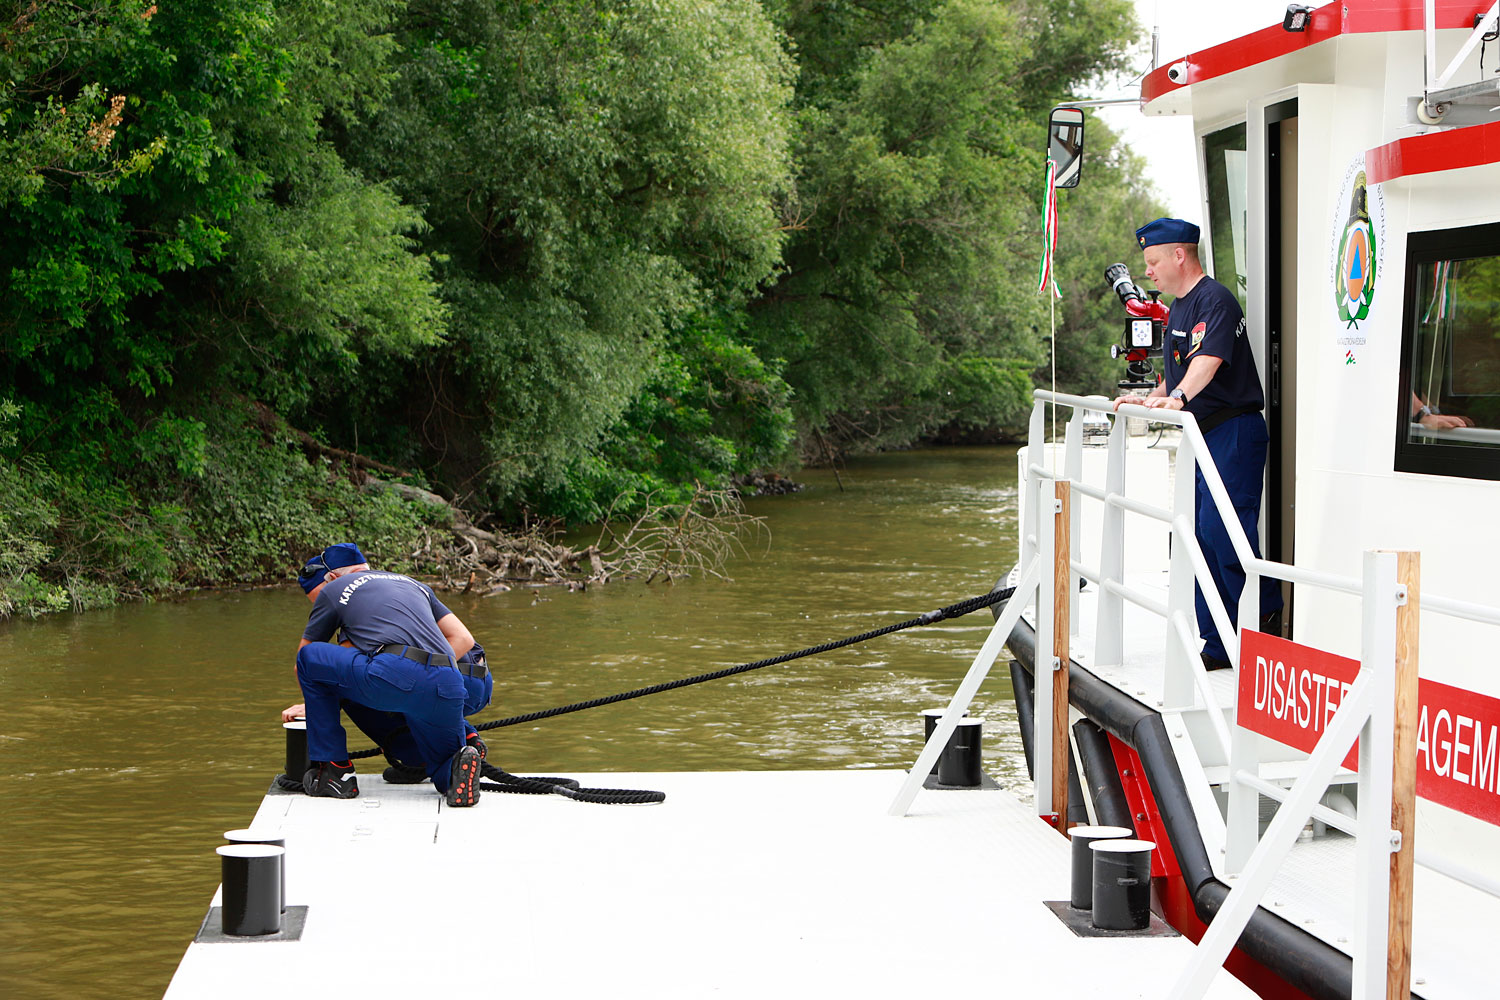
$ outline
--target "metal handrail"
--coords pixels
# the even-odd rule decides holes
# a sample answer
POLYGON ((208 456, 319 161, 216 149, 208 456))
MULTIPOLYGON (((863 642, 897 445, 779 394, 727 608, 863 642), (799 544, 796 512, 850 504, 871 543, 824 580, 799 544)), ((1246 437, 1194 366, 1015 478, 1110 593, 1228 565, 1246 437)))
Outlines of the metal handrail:
POLYGON ((1106 496, 1105 502, 1120 508, 1120 509, 1169 524, 1174 520, 1171 511, 1141 502, 1120 494, 1111 493, 1106 496))
MULTIPOLYGON (((1370 914, 1385 912, 1387 857, 1395 844, 1387 817, 1393 793, 1391 773, 1377 766, 1359 769, 1360 802, 1371 805, 1353 820, 1317 802, 1358 731, 1363 730, 1361 753, 1381 761, 1393 758, 1396 648, 1395 608, 1408 597, 1396 574, 1395 553, 1367 552, 1363 580, 1306 569, 1255 556, 1195 418, 1190 413, 1120 404, 1110 441, 1109 471, 1104 489, 1083 482, 1075 431, 1083 411, 1114 412, 1112 401, 1037 390, 1030 442, 1042 444, 1040 416, 1046 404, 1076 409, 1067 431, 1068 474, 1047 471, 1033 461, 1039 449, 1034 447, 1025 465, 1029 479, 1028 508, 1046 509, 1039 492, 1044 481, 1068 480, 1075 491, 1104 504, 1105 539, 1098 567, 1070 558, 1070 572, 1100 584, 1100 624, 1094 656, 1101 662, 1124 654, 1117 627, 1107 631, 1106 622, 1119 622, 1124 600, 1165 618, 1167 629, 1166 699, 1173 704, 1200 699, 1207 708, 1213 737, 1229 762, 1230 813, 1226 824, 1225 867, 1242 875, 1200 944, 1200 955, 1178 981, 1171 996, 1186 997, 1219 964, 1264 894, 1302 825, 1309 817, 1356 836, 1356 865, 1364 901, 1356 918, 1355 981, 1357 991, 1378 980, 1384 969, 1386 927, 1370 914), (1260 756, 1225 715, 1196 652, 1196 637, 1182 581, 1197 581, 1231 658, 1239 660, 1238 634, 1209 577, 1208 566, 1195 535, 1192 517, 1192 471, 1194 462, 1247 577, 1238 623, 1252 630, 1258 623, 1260 577, 1278 579, 1360 597, 1363 621, 1362 668, 1309 756, 1294 787, 1287 791, 1259 777, 1260 756), (1186 451, 1178 454, 1176 491, 1171 511, 1122 495, 1127 441, 1118 417, 1142 416, 1181 428, 1186 451), (1160 603, 1124 583, 1122 513, 1133 513, 1168 525, 1174 542, 1168 604, 1160 603), (1263 835, 1255 822, 1254 795, 1264 794, 1284 804, 1263 835)), ((1500 881, 1424 851, 1414 853, 1417 864, 1500 898, 1500 881)), ((1485 624, 1500 625, 1500 608, 1420 594, 1421 609, 1485 624)), ((1033 551, 1043 532, 1026 528, 1033 551)), ((1039 657, 1044 645, 1046 626, 1039 620, 1039 657)), ((1047 617, 1039 598, 1038 613, 1047 617)))
POLYGON ((1421 596, 1421 610, 1435 612, 1484 624, 1500 626, 1500 608, 1430 595, 1424 591, 1421 596))
MULTIPOLYGON (((1419 847, 1414 850, 1414 863, 1497 898, 1500 898, 1500 881, 1484 873, 1452 862, 1419 847)), ((1248 771, 1240 770, 1233 775, 1235 780, 1278 802, 1285 802, 1289 795, 1289 791, 1248 771)), ((1351 836, 1357 836, 1356 819, 1321 804, 1313 807, 1311 817, 1351 836)))
POLYGON ((1156 614, 1164 619, 1170 618, 1170 613, 1166 605, 1151 599, 1118 581, 1112 580, 1103 580, 1101 584, 1101 588, 1156 614))

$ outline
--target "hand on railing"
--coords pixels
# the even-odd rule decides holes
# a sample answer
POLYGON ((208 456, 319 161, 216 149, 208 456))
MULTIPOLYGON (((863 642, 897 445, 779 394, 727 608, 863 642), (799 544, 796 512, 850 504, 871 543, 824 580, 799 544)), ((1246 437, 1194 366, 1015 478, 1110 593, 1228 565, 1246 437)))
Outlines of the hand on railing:
POLYGON ((1173 410, 1181 410, 1184 405, 1182 399, 1176 399, 1154 390, 1153 393, 1145 396, 1134 394, 1127 394, 1116 397, 1113 404, 1116 411, 1123 405, 1138 405, 1149 409, 1158 408, 1173 410))

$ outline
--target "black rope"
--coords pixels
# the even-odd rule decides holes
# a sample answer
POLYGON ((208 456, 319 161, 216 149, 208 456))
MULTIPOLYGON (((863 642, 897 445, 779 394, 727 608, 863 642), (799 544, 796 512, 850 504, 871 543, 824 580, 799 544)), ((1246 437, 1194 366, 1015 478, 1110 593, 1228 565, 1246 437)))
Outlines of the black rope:
POLYGON ((550 777, 523 777, 511 774, 486 762, 482 766, 482 776, 493 780, 479 783, 482 790, 523 794, 557 794, 579 801, 603 804, 642 804, 663 802, 666 797, 664 792, 650 790, 585 788, 574 779, 550 777))
POLYGON ((681 679, 550 709, 537 711, 477 725, 475 730, 484 731, 532 722, 616 703, 723 678, 808 656, 820 654, 914 627, 928 625, 947 619, 960 617, 1008 599, 1014 592, 1014 588, 1006 588, 960 602, 900 623, 774 657, 681 679))
MULTIPOLYGON (((724 678, 805 657, 820 654, 904 630, 966 615, 1009 599, 1016 589, 1012 587, 994 590, 987 594, 970 598, 899 623, 770 658, 616 694, 493 721, 475 726, 478 732, 518 725, 608 705, 724 678)), ((377 747, 349 754, 351 760, 372 757, 384 752, 377 747)))

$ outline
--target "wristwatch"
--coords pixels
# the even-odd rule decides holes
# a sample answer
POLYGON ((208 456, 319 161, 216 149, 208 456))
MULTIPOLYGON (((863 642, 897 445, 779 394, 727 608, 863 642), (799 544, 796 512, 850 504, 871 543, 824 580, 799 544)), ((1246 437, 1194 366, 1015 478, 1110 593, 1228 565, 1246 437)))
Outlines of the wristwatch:
POLYGON ((1411 422, 1420 422, 1423 417, 1430 415, 1434 412, 1429 405, 1424 404, 1420 406, 1419 410, 1411 416, 1411 422))
POLYGON ((1175 399, 1185 404, 1188 400, 1181 388, 1175 388, 1168 394, 1170 398, 1175 399))

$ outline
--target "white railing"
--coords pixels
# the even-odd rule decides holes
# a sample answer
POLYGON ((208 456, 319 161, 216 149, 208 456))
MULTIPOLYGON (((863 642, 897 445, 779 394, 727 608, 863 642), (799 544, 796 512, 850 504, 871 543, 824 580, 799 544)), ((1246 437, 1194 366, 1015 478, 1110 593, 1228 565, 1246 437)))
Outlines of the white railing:
MULTIPOLYGON (((1343 577, 1262 559, 1253 553, 1194 417, 1183 412, 1124 405, 1112 423, 1103 485, 1082 482, 1084 414, 1113 412, 1111 400, 1036 391, 1026 461, 1020 559, 1011 576, 1017 587, 891 806, 892 815, 904 815, 1026 607, 1036 602, 1033 758, 1036 812, 1064 826, 1066 801, 1054 771, 1065 766, 1067 748, 1052 745, 1067 711, 1065 670, 1069 634, 1078 635, 1080 578, 1098 585, 1093 665, 1123 664, 1126 601, 1163 618, 1163 712, 1203 712, 1217 750, 1227 761, 1227 814, 1222 845, 1206 844, 1211 858, 1223 848, 1223 869, 1235 884, 1171 995, 1176 998, 1198 997, 1231 949, 1309 817, 1354 835, 1356 848, 1355 998, 1383 996, 1386 991, 1391 855, 1413 840, 1392 827, 1397 673, 1396 612, 1408 599, 1393 552, 1366 552, 1363 580, 1343 577), (1291 788, 1284 789, 1261 776, 1260 737, 1233 724, 1232 705, 1220 705, 1199 656, 1193 588, 1199 585, 1231 662, 1239 663, 1239 634, 1217 593, 1194 533, 1195 470, 1200 472, 1247 577, 1235 615, 1241 628, 1258 629, 1261 576, 1361 596, 1363 611, 1361 671, 1291 788), (1128 416, 1138 416, 1182 427, 1175 457, 1175 487, 1170 511, 1125 495, 1128 416), (1127 513, 1161 523, 1172 536, 1167 602, 1162 603, 1125 580, 1124 518, 1127 513), (1359 738, 1358 813, 1353 819, 1319 804, 1355 738, 1359 738), (1103 505, 1099 559, 1093 566, 1074 556, 1082 504, 1066 501, 1072 492, 1103 505), (1046 467, 1046 408, 1068 408, 1061 472, 1046 467), (1282 803, 1264 836, 1258 828, 1261 794, 1282 803), (1053 620, 1069 623, 1054 638, 1053 620)), ((1416 863, 1499 897, 1500 881, 1445 859, 1414 851, 1416 863)), ((1423 595, 1422 610, 1500 626, 1500 608, 1423 595)), ((1396 902, 1409 908, 1409 884, 1396 902)), ((1415 699, 1414 635, 1410 684, 1415 699)), ((1414 776, 1399 796, 1414 794, 1414 776)))

